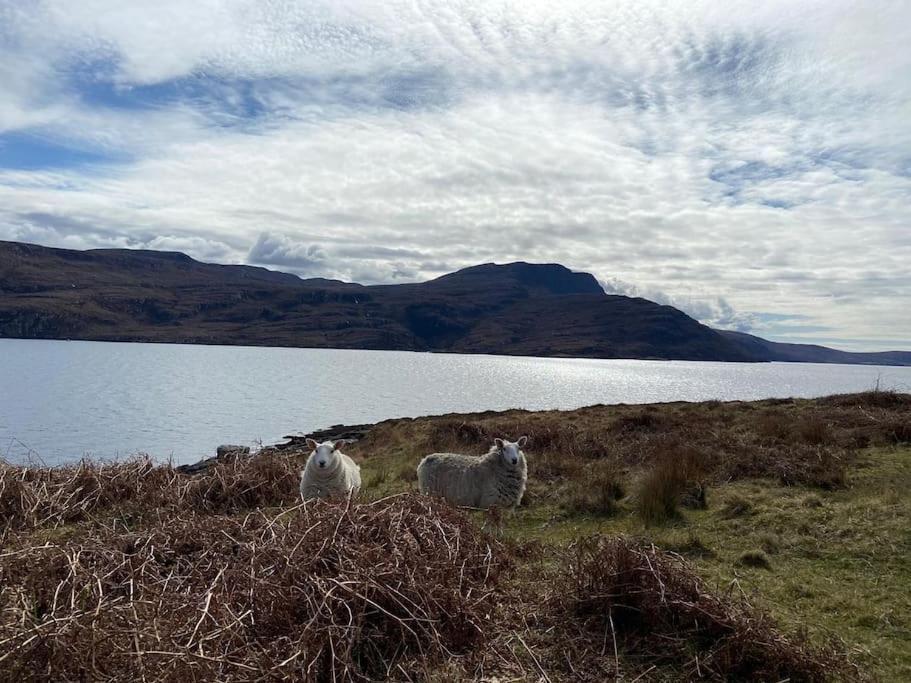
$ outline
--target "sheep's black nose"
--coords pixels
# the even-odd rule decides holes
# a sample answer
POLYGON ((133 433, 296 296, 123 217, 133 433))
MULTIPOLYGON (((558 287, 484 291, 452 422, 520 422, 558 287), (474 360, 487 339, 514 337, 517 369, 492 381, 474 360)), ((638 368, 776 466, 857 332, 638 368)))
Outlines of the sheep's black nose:
POLYGON ((518 463, 518 459, 514 459, 516 458, 512 459, 512 464, 514 464, 514 465, 518 463))

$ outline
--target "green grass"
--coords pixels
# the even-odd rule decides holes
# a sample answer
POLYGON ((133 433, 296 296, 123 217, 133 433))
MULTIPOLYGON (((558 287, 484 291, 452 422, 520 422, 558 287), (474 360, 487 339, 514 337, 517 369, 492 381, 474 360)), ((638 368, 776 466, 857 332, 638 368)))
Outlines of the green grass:
MULTIPOLYGON (((718 485, 711 490, 712 502, 707 510, 682 510, 677 518, 664 526, 645 526, 629 501, 622 501, 611 515, 577 514, 555 500, 539 500, 504 517, 503 536, 516 541, 537 541, 554 548, 564 547, 580 537, 596 533, 623 534, 645 538, 687 557, 701 575, 718 588, 743 591, 756 604, 770 611, 788 630, 805 629, 814 640, 842 639, 858 662, 884 680, 911 680, 911 494, 911 447, 864 449, 852 468, 847 489, 825 492, 800 486, 787 487, 766 479, 753 479, 718 485), (767 552, 771 569, 747 566, 738 561, 743 554, 759 551, 767 552), (732 507, 745 512, 732 515, 732 507)), ((406 490, 414 484, 387 473, 404 473, 416 464, 409 452, 367 458, 361 466, 368 478, 379 472, 387 472, 370 492, 371 499, 406 490)), ((530 477, 535 477, 534 454, 530 454, 530 477)))

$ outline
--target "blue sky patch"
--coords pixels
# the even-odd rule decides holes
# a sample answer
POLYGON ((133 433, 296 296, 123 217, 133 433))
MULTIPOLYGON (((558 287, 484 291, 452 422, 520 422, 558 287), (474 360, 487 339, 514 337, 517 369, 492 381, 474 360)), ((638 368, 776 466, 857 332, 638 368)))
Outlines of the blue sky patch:
POLYGON ((63 144, 39 135, 13 132, 0 135, 0 168, 24 170, 72 169, 102 164, 121 163, 128 160, 125 156, 104 151, 81 148, 63 144))

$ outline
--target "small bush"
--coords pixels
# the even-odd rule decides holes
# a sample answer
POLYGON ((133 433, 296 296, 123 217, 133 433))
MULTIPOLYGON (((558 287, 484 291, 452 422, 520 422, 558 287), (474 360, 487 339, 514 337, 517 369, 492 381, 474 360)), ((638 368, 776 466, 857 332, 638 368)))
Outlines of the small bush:
POLYGON ((798 422, 796 430, 797 436, 806 443, 814 445, 820 445, 832 443, 835 440, 831 429, 825 421, 817 417, 812 417, 798 422))
POLYGON ((617 510, 619 501, 625 494, 623 479, 624 474, 620 464, 613 460, 601 460, 590 464, 586 469, 584 475, 571 481, 564 496, 563 506, 570 512, 575 513, 605 515, 613 515, 617 510))
POLYGON ((762 550, 750 550, 742 553, 738 558, 736 563, 741 566, 771 570, 772 566, 771 561, 767 554, 762 550))
POLYGON ((440 443, 453 443, 471 446, 490 442, 493 437, 487 429, 477 423, 458 420, 446 420, 438 422, 434 426, 433 441, 440 443))
POLYGON ((643 522, 647 525, 660 524, 675 518, 679 515, 678 507, 687 482, 682 468, 670 459, 664 459, 643 474, 639 480, 635 499, 637 511, 643 522))
POLYGON ((676 666, 679 672, 674 680, 851 680, 857 676, 844 659, 829 648, 814 648, 802 637, 790 638, 782 634, 767 615, 729 593, 722 595, 713 594, 684 559, 649 546, 622 538, 596 537, 579 541, 565 577, 566 586, 557 604, 564 618, 557 621, 564 628, 577 628, 580 632, 576 639, 567 634, 567 643, 589 637, 592 649, 604 655, 604 634, 613 634, 619 647, 641 659, 655 658, 676 666))
POLYGON ((658 446, 655 454, 651 459, 654 464, 640 476, 634 497, 638 514, 647 526, 666 522, 679 516, 679 507, 685 494, 701 479, 703 467, 703 459, 700 453, 675 441, 670 441, 658 446))
POLYGON ((911 443, 911 419, 904 421, 893 421, 882 426, 882 431, 888 443, 899 444, 911 443))
POLYGON ((574 480, 581 478, 586 470, 586 460, 580 457, 568 456, 558 453, 547 452, 529 461, 529 467, 535 479, 546 481, 550 481, 563 479, 574 480))
POLYGON ((756 420, 756 431, 762 439, 769 441, 786 441, 790 438, 792 431, 792 420, 781 413, 777 412, 765 412, 756 420))
POLYGON ((672 425, 665 415, 654 410, 645 409, 640 411, 620 416, 610 425, 610 431, 617 434, 646 433, 652 433, 661 431, 665 431, 672 425))
POLYGON ((845 488, 848 482, 847 471, 847 455, 821 446, 817 446, 799 458, 780 459, 776 465, 779 471, 779 479, 783 485, 790 486, 799 485, 816 487, 825 490, 833 490, 845 488))

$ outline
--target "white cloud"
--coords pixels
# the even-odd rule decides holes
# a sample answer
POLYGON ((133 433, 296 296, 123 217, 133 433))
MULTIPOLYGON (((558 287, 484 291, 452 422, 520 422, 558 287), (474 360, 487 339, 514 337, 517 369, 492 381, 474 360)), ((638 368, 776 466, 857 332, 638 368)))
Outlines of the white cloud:
POLYGON ((907 208, 911 193, 911 6, 899 2, 868 9, 851 3, 632 3, 620 6, 540 2, 371 3, 201 2, 50 2, 28 5, 0 1, 0 76, 11 86, 0 94, 0 131, 21 130, 55 144, 85 147, 112 155, 110 163, 30 171, 0 169, 0 237, 72 246, 146 246, 184 249, 198 258, 265 264, 296 272, 372 282, 420 279, 481 261, 555 260, 673 304, 714 325, 764 330, 765 314, 810 314, 807 334, 911 346, 907 265, 911 256, 907 208), (140 92, 143 106, 123 105, 140 92))
POLYGON ((647 288, 615 278, 609 278, 600 282, 606 293, 647 299, 663 305, 669 305, 714 328, 750 332, 762 326, 762 322, 755 314, 739 312, 723 297, 707 293, 700 294, 670 295, 660 290, 647 288))

